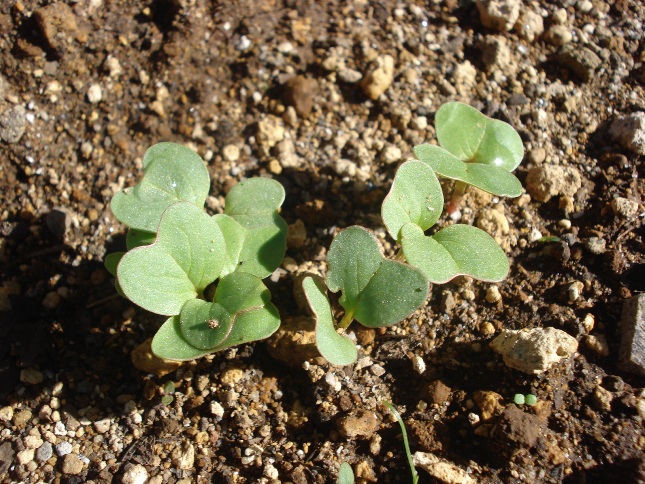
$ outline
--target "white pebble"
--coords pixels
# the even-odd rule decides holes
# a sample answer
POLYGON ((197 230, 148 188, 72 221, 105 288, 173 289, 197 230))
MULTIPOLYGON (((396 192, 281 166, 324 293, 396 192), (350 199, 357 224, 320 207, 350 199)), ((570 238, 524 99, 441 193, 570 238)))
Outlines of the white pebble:
POLYGON ((92 84, 89 88, 87 92, 87 97, 89 102, 93 104, 99 103, 102 99, 102 90, 99 84, 92 84))

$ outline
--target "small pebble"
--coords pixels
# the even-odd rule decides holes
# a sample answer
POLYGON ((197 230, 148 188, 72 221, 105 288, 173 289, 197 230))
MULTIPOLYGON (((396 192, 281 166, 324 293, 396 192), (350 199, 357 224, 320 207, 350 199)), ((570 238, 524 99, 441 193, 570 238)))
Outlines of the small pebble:
POLYGON ((61 473, 68 475, 77 475, 81 473, 83 469, 83 463, 77 455, 73 454, 68 454, 64 456, 61 467, 61 473))
POLYGON ((102 90, 100 85, 96 84, 92 84, 88 89, 87 94, 88 101, 92 104, 96 104, 100 102, 102 99, 102 90))
POLYGON ((501 294, 497 285, 492 285, 487 288, 486 295, 486 301, 490 303, 494 303, 500 301, 502 298, 501 294))
POLYGON ((55 450, 57 455, 60 457, 66 456, 72 452, 72 444, 66 441, 63 441, 55 445, 55 450))
POLYGON ((35 456, 36 460, 40 462, 44 462, 50 459, 53 455, 53 448, 51 442, 44 442, 36 451, 35 456))

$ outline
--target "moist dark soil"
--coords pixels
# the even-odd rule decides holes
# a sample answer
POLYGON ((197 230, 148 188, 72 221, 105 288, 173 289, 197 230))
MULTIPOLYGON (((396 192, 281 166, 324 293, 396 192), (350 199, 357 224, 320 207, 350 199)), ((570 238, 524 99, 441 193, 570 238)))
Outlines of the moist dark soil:
POLYGON ((335 483, 341 461, 350 463, 360 482, 411 482, 400 429, 381 401, 392 402, 404 417, 413 451, 435 456, 448 472, 419 470, 422 482, 645 482, 645 379, 641 368, 625 365, 623 303, 645 290, 644 154, 611 131, 617 119, 645 110, 643 6, 638 0, 505 2, 510 25, 491 28, 472 1, 421 1, 247 0, 0 0, 0 40, 0 479, 4 482, 142 482, 335 483), (412 156, 413 145, 435 141, 434 113, 452 99, 465 102, 517 128, 527 153, 516 174, 528 191, 516 199, 502 199, 470 190, 461 204, 461 221, 488 229, 509 255, 511 271, 502 283, 492 284, 461 277, 433 289, 426 305, 400 324, 380 331, 349 327, 359 346, 358 363, 335 368, 310 353, 311 345, 279 350, 286 340, 307 339, 304 329, 165 369, 144 367, 136 357, 163 321, 118 297, 102 259, 124 245, 124 229, 108 210, 112 195, 139 180, 144 150, 162 140, 193 147, 206 161, 213 180, 207 210, 220 211, 225 194, 237 182, 252 175, 276 178, 288 193, 281 213, 293 231, 284 265, 266 282, 288 328, 311 319, 295 295, 302 272, 325 273, 326 250, 338 230, 358 223, 374 231, 389 256, 395 249, 380 220, 380 205, 399 163, 412 156), (504 330, 556 327, 577 340, 578 348, 538 374, 511 369, 488 344, 504 330), (561 167, 569 178, 532 180, 529 172, 561 167), (369 75, 391 56, 393 76, 369 75), (536 405, 514 404, 516 394, 537 396, 536 405), (511 19, 517 2, 521 20, 511 19))

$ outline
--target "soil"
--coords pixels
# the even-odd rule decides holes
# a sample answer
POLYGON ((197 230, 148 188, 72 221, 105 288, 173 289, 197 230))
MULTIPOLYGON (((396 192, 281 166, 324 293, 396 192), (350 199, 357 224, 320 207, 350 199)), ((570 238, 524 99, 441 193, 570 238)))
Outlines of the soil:
POLYGON ((645 110, 644 39, 645 8, 639 0, 514 2, 523 18, 515 27, 485 23, 474 1, 357 2, 276 0, 219 2, 212 0, 1 0, 0 7, 0 186, 2 201, 0 244, 0 480, 7 482, 271 482, 334 483, 341 461, 350 463, 361 482, 410 482, 400 429, 381 401, 394 403, 407 425, 412 450, 437 456, 450 472, 443 477, 420 470, 421 482, 591 482, 645 482, 644 374, 620 364, 625 352, 621 312, 624 301, 645 289, 644 155, 610 130, 616 119, 645 110), (358 363, 338 369, 298 351, 276 351, 279 339, 243 346, 181 365, 162 376, 135 368, 130 354, 153 335, 162 320, 115 296, 113 281, 102 265, 105 254, 123 247, 124 229, 109 212, 110 197, 139 179, 143 152, 158 141, 174 141, 194 148, 206 161, 213 180, 208 208, 217 212, 228 189, 246 176, 270 176, 280 181, 288 192, 282 214, 295 231, 283 266, 268 283, 284 320, 291 325, 309 318, 293 293, 301 272, 325 272, 325 252, 337 230, 357 223, 375 231, 389 255, 394 251, 380 220, 380 206, 398 163, 411 156, 414 145, 435 140, 433 117, 441 103, 460 100, 516 127, 525 142, 526 158, 516 172, 528 192, 516 199, 499 199, 469 191, 461 204, 462 223, 478 223, 491 230, 511 259, 510 276, 498 285, 460 278, 434 289, 426 305, 401 324, 379 331, 350 327, 360 347, 358 363), (559 328, 579 341, 578 350, 536 375, 508 367, 488 344, 505 329, 559 328), (547 185, 560 174, 527 183, 530 171, 561 166, 568 182, 551 190, 547 185), (393 78, 368 74, 387 64, 393 59, 393 78), (537 396, 534 406, 512 403, 516 394, 537 396), (632 209, 617 210, 617 196, 632 209))

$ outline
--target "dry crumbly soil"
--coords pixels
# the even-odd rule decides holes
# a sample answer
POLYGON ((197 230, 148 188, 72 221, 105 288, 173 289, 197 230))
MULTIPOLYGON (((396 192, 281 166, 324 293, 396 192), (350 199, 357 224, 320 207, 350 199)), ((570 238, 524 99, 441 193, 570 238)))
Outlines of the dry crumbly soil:
MULTIPOLYGON (((392 401, 404 416, 414 451, 434 454, 447 463, 454 480, 480 482, 645 482, 645 378, 620 368, 622 302, 645 289, 643 154, 611 134, 613 120, 645 109, 644 38, 645 8, 638 0, 518 2, 523 21, 500 31, 484 26, 474 1, 356 2, 278 0, 218 2, 214 0, 0 0, 0 312, 0 481, 17 482, 182 482, 335 482, 340 461, 350 462, 362 482, 410 482, 400 430, 380 401, 392 401), (510 277, 496 285, 461 278, 433 290, 426 306, 399 325, 382 331, 351 329, 360 346, 358 363, 338 369, 308 356, 312 345, 279 351, 281 340, 252 344, 185 364, 162 376, 138 370, 131 361, 131 352, 154 334, 162 320, 114 296, 113 281, 102 265, 104 255, 123 246, 124 228, 109 214, 110 197, 139 178, 144 150, 158 141, 174 141, 194 148, 206 161, 213 180, 207 209, 218 212, 228 189, 246 176, 270 176, 280 181, 288 192, 282 214, 293 227, 286 261, 269 282, 274 301, 290 326, 308 317, 293 292, 301 272, 325 272, 325 251, 337 230, 358 223, 375 231, 388 255, 394 250, 379 219, 380 206, 398 163, 411 156, 413 145, 434 140, 433 117, 440 104, 460 99, 514 126, 525 141, 526 158, 516 172, 528 192, 513 201, 469 192, 462 207, 462 222, 478 224, 493 233, 511 259, 510 277), (535 376, 508 367, 488 345, 503 329, 557 327, 579 341, 578 351, 535 376), (529 172, 555 166, 559 185, 551 190, 549 177, 526 183, 529 172), (536 394, 537 406, 514 405, 514 394, 536 394), (368 73, 393 61, 392 77, 373 79, 368 73), (616 210, 616 197, 624 198, 632 210, 616 210)), ((421 483, 438 480, 421 469, 421 483)))

